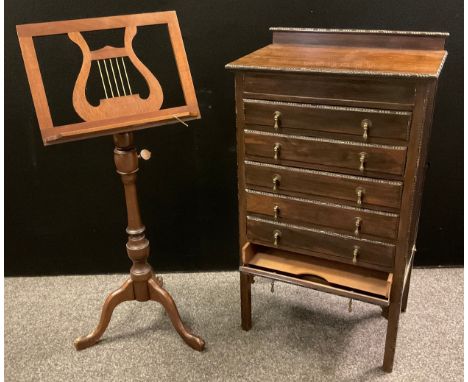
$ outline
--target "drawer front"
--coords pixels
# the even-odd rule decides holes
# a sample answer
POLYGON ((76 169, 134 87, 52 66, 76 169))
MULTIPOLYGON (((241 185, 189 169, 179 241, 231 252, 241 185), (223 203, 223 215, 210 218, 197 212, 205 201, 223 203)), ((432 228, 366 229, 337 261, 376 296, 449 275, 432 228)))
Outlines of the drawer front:
POLYGON ((247 214, 260 214, 271 219, 280 222, 290 222, 294 224, 309 224, 333 228, 343 230, 349 234, 358 237, 361 235, 368 235, 390 239, 396 239, 397 235, 398 215, 391 213, 386 213, 364 209, 304 199, 266 193, 261 193, 249 190, 246 193, 246 204, 247 214))
POLYGON ((256 132, 246 130, 244 136, 246 157, 253 160, 259 160, 274 163, 285 164, 298 162, 321 166, 329 166, 342 169, 350 170, 354 173, 376 172, 385 174, 402 175, 404 171, 406 158, 406 146, 389 146, 370 144, 363 144, 318 138, 293 136, 256 132))
POLYGON ((319 105, 299 104, 244 99, 245 121, 246 125, 257 125, 270 126, 272 131, 281 132, 281 128, 292 128, 302 130, 310 130, 351 135, 357 137, 364 142, 371 138, 383 138, 404 141, 408 140, 411 116, 410 112, 376 110, 319 105))
POLYGON ((246 72, 244 76, 244 97, 249 98, 259 97, 263 95, 270 99, 292 99, 304 102, 328 102, 334 104, 344 102, 348 105, 357 105, 362 104, 380 107, 384 104, 393 105, 397 108, 410 109, 415 101, 415 79, 377 78, 370 79, 362 77, 346 78, 342 76, 326 75, 294 74, 268 73, 258 73, 246 72))
POLYGON ((280 192, 284 194, 298 194, 313 195, 338 201, 345 201, 358 207, 384 207, 396 209, 400 206, 402 187, 402 183, 398 181, 391 181, 352 176, 312 170, 308 170, 248 161, 245 161, 245 181, 248 188, 270 192, 280 192))
POLYGON ((330 259, 359 266, 390 271, 393 267, 395 248, 394 244, 389 244, 376 241, 355 239, 350 236, 335 234, 328 232, 305 227, 271 222, 264 219, 258 219, 247 215, 247 238, 252 242, 265 245, 330 259))

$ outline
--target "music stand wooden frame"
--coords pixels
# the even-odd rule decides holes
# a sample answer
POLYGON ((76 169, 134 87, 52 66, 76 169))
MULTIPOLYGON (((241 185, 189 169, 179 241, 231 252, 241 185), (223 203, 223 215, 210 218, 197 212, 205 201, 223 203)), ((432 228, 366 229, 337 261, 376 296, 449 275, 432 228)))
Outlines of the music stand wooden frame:
POLYGON ((177 17, 175 11, 149 13, 95 18, 40 23, 17 25, 17 32, 35 108, 44 144, 46 145, 87 138, 136 130, 177 121, 177 119, 187 120, 200 118, 200 114, 187 58, 177 17), (167 25, 175 59, 186 104, 181 106, 158 110, 149 113, 129 115, 124 117, 93 121, 89 121, 59 126, 54 126, 50 111, 34 44, 33 38, 77 32, 84 32, 161 24, 167 25))
MULTIPOLYGON (((117 305, 125 301, 136 300, 142 302, 152 300, 161 303, 167 312, 176 330, 186 343, 196 350, 203 351, 205 344, 203 340, 189 332, 182 322, 175 304, 171 296, 162 286, 162 277, 155 277, 151 267, 147 261, 149 254, 149 242, 144 235, 145 227, 142 223, 138 203, 136 185, 136 174, 138 170, 138 156, 133 141, 133 131, 154 126, 200 118, 200 114, 176 13, 171 11, 129 15, 18 25, 17 31, 30 87, 44 145, 113 134, 114 146, 114 161, 124 186, 128 219, 126 250, 133 263, 128 280, 118 289, 108 296, 103 306, 100 320, 95 330, 89 335, 77 338, 74 343, 77 351, 93 345, 100 339, 109 324, 113 311, 117 305), (73 36, 82 38, 80 32, 120 28, 131 29, 134 37, 137 26, 167 24, 186 105, 142 113, 134 112, 115 118, 96 119, 62 126, 54 126, 51 115, 33 41, 33 37, 66 34, 73 40, 73 36)), ((121 54, 134 53, 131 44, 125 48, 105 47, 92 53, 102 58, 114 58, 121 54)), ((129 102, 136 99, 131 92, 129 96, 116 103, 129 102)), ((83 55, 83 69, 85 65, 86 53, 81 45, 83 55)), ((77 109, 75 90, 73 96, 73 106, 77 109)), ((150 91, 154 90, 147 80, 150 91)), ((80 85, 79 78, 74 86, 80 85)), ((149 159, 142 154, 143 159, 149 159)))

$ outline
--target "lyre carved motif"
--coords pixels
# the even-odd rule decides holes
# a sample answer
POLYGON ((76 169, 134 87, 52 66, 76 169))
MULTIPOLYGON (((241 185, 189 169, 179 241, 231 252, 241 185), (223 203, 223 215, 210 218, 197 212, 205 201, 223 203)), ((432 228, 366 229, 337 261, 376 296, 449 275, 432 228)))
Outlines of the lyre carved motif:
POLYGON ((163 101, 163 93, 159 82, 150 70, 142 63, 133 50, 132 42, 137 32, 137 26, 125 27, 124 48, 108 46, 92 52, 87 43, 80 32, 74 32, 68 33, 69 38, 81 49, 83 56, 83 63, 74 88, 72 100, 74 108, 80 117, 86 121, 99 120, 155 111, 160 109, 163 101), (86 85, 91 69, 92 61, 97 61, 99 68, 106 98, 101 99, 98 106, 91 105, 86 98, 86 85), (149 96, 145 99, 133 93, 131 87, 125 67, 124 57, 128 57, 134 66, 144 78, 149 88, 149 96), (106 90, 105 79, 108 79, 108 87, 106 90), (104 64, 101 70, 101 59, 104 64), (122 85, 119 90, 119 80, 122 85), (112 80, 115 86, 113 89, 112 80), (121 70, 119 64, 123 66, 121 70))

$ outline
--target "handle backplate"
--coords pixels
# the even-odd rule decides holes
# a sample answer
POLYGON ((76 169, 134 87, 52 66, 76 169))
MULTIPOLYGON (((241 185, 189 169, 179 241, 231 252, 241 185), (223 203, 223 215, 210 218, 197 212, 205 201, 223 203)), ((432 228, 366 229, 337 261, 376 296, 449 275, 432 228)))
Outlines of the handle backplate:
POLYGON ((276 230, 273 232, 274 246, 278 246, 280 238, 281 238, 281 231, 277 230, 276 230))
POLYGON ((280 143, 275 143, 274 148, 273 146, 274 158, 276 160, 278 160, 280 155, 281 147, 280 143))
POLYGON ((356 217, 355 220, 355 228, 354 233, 357 237, 359 235, 361 230, 362 220, 360 217, 356 217))
POLYGON ((276 173, 273 177, 272 181, 273 185, 273 191, 277 191, 280 184, 281 178, 281 176, 277 174, 276 173))
POLYGON ((273 115, 274 123, 274 129, 279 129, 280 125, 281 112, 279 111, 275 111, 273 115))
POLYGON ((359 248, 360 250, 359 246, 354 246, 353 253, 353 257, 352 261, 354 265, 355 264, 357 263, 357 259, 359 252, 359 248))
POLYGON ((356 195, 357 197, 356 202, 358 206, 362 206, 364 194, 365 194, 365 190, 361 187, 357 187, 356 190, 356 195))
POLYGON ((362 136, 364 141, 367 141, 369 133, 369 130, 372 124, 371 120, 369 119, 363 119, 361 122, 361 126, 363 130, 363 134, 362 136))
POLYGON ((280 212, 280 207, 277 205, 276 204, 273 208, 274 218, 276 220, 278 220, 280 212))

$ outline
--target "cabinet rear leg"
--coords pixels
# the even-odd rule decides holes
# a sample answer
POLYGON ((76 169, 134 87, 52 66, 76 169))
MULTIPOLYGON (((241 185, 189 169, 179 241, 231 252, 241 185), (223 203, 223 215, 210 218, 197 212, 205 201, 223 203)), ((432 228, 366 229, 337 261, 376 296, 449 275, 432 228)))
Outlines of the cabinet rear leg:
POLYGON ((412 268, 412 263, 411 266, 408 272, 407 278, 403 293, 402 303, 401 308, 401 312, 406 312, 408 299, 410 284, 412 268))

